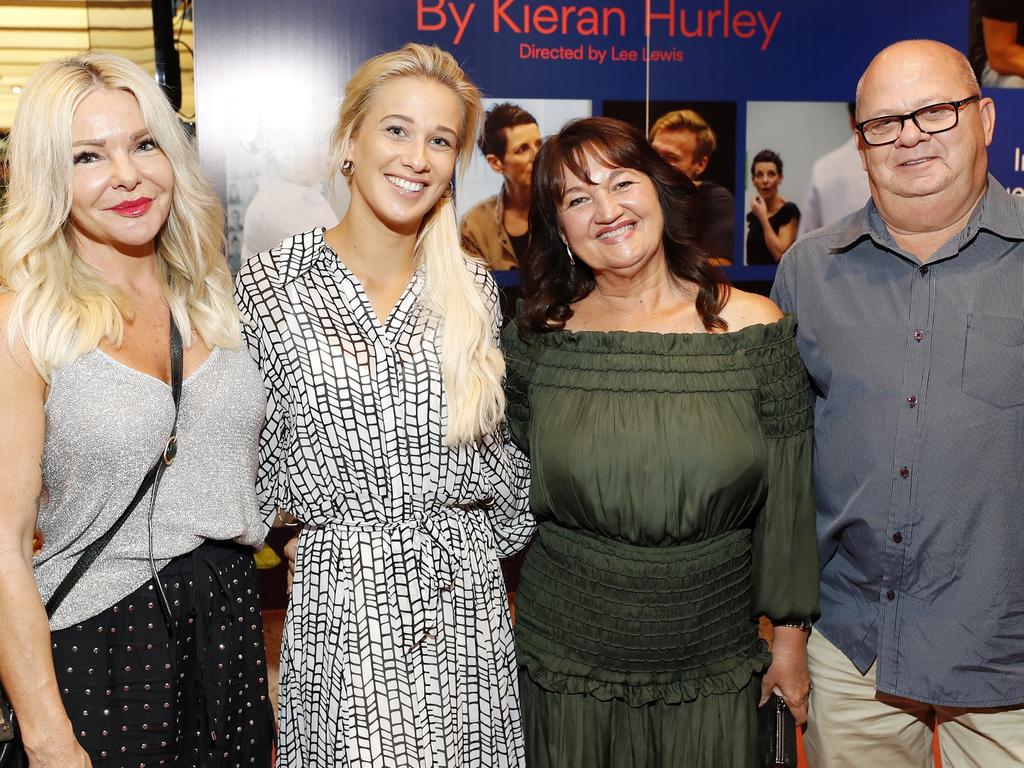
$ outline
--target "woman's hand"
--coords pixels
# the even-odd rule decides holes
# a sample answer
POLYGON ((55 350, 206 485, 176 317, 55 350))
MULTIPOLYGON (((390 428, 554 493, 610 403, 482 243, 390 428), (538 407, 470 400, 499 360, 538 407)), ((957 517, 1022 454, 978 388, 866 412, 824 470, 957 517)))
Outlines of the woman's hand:
POLYGON ((762 679, 760 706, 764 705, 773 692, 781 696, 793 714, 799 726, 807 721, 807 707, 810 684, 808 671, 806 645, 808 633, 801 628, 778 626, 774 628, 774 638, 772 644, 772 663, 762 679))
POLYGON ((29 768, 92 768, 92 764, 88 755, 70 732, 66 738, 58 740, 49 740, 39 745, 39 749, 33 750, 26 743, 26 750, 29 760, 29 768))
POLYGON ((294 576, 295 567, 299 537, 298 531, 285 545, 283 551, 286 559, 287 567, 287 594, 290 595, 294 576))
POLYGON ((751 204, 751 211, 760 222, 766 226, 768 221, 768 214, 767 207, 763 199, 759 196, 755 196, 751 204))

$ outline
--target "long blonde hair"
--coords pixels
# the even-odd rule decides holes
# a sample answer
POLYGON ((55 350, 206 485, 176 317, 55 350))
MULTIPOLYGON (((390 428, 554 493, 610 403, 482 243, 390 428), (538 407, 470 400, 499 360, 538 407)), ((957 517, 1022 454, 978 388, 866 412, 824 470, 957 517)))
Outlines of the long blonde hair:
MULTIPOLYGON (((503 418, 505 401, 502 384, 505 363, 493 337, 493 307, 488 307, 467 256, 461 249, 453 199, 441 197, 421 223, 415 247, 415 261, 426 266, 425 303, 443 327, 442 371, 448 402, 447 443, 453 446, 472 442, 495 429, 503 418)), ((436 47, 411 43, 398 50, 379 55, 365 62, 349 81, 331 140, 333 167, 337 170, 343 161, 351 138, 359 129, 382 86, 403 76, 431 80, 452 90, 462 107, 462 123, 458 132, 460 170, 464 170, 473 154, 482 108, 478 91, 451 55, 436 47)))
POLYGON ((70 217, 73 195, 72 118, 78 106, 88 94, 108 89, 129 92, 138 103, 142 118, 173 170, 174 186, 168 219, 157 237, 157 255, 165 285, 165 297, 186 344, 191 345, 196 330, 207 344, 232 348, 240 344, 239 319, 232 297, 232 281, 224 254, 223 212, 220 203, 202 173, 186 133, 154 80, 135 64, 117 55, 90 52, 40 66, 25 86, 15 115, 8 146, 10 173, 7 206, 0 221, 0 290, 16 292, 7 332, 10 343, 20 334, 40 375, 47 380, 53 370, 96 348, 104 339, 118 345, 123 338, 125 320, 135 317, 131 301, 77 254, 70 217))

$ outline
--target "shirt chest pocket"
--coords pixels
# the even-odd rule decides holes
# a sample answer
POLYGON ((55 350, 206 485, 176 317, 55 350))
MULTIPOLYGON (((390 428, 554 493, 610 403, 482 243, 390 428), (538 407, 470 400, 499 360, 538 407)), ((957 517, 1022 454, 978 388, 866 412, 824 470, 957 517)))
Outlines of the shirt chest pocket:
POLYGON ((1024 403, 1024 319, 972 314, 968 316, 962 385, 965 394, 998 407, 1007 408, 1024 403))

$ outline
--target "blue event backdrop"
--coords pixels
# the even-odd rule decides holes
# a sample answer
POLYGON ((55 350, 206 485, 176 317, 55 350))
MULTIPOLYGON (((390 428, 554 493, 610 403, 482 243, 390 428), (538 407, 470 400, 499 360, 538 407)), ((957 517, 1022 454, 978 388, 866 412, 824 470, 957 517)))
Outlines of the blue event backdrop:
MULTIPOLYGON (((737 201, 735 264, 743 264, 744 195, 748 182, 748 148, 758 142, 747 134, 747 102, 841 102, 851 99, 857 78, 874 53, 892 41, 912 37, 940 39, 966 52, 969 37, 968 0, 908 0, 895 15, 858 4, 800 0, 406 0, 214 0, 195 3, 197 109, 201 157, 228 208, 233 263, 242 255, 242 227, 250 200, 271 190, 280 176, 314 188, 326 175, 322 148, 346 81, 364 59, 409 41, 434 43, 454 53, 487 97, 589 101, 591 114, 603 114, 604 102, 638 102, 639 115, 646 99, 659 103, 733 102, 736 125, 716 126, 731 141, 719 151, 731 153, 732 190, 737 201)), ((991 151, 992 172, 1005 187, 1024 195, 1024 90, 990 90, 997 104, 996 138, 991 151)), ((803 146, 835 147, 847 137, 840 119, 806 119, 814 110, 782 110, 771 135, 792 137, 788 151, 795 168, 809 165, 814 157, 795 157, 803 146), (831 143, 818 132, 839 130, 831 143)), ((727 271, 734 280, 769 280, 775 268, 734 266, 727 271)), ((801 179, 786 179, 781 193, 801 205, 801 179)), ((345 205, 343 188, 322 193, 338 215, 345 205)), ((268 197, 260 211, 289 207, 268 197)), ((838 105, 820 104, 823 115, 833 114, 838 105)))

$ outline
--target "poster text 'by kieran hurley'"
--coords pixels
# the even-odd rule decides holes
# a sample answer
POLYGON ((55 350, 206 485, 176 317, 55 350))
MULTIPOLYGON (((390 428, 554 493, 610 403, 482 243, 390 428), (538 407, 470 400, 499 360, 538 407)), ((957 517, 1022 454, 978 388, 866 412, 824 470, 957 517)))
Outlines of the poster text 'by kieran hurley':
MULTIPOLYGON (((630 29, 630 14, 622 7, 614 5, 599 6, 550 2, 538 4, 516 0, 417 0, 417 31, 451 31, 454 44, 459 44, 470 25, 494 33, 512 34, 575 35, 590 37, 626 37, 630 29)), ((673 0, 644 0, 642 17, 632 22, 642 24, 643 34, 662 35, 685 38, 735 38, 759 41, 760 50, 765 51, 771 43, 783 11, 755 11, 730 8, 730 0, 723 0, 719 8, 686 9, 684 2, 673 0)))

